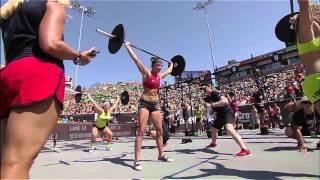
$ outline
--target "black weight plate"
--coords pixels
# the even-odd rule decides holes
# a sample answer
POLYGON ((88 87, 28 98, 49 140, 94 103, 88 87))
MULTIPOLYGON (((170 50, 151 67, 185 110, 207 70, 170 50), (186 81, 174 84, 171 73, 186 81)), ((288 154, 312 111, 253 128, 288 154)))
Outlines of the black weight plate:
POLYGON ((129 102, 129 95, 128 91, 123 91, 120 96, 120 100, 122 105, 127 105, 129 102))
POLYGON ((122 24, 119 24, 113 29, 112 34, 113 35, 117 36, 113 38, 109 38, 108 49, 111 54, 114 54, 118 52, 122 45, 124 41, 125 37, 124 28, 122 24))
POLYGON ((296 31, 293 27, 293 25, 289 23, 290 18, 299 13, 295 12, 297 13, 287 15, 280 20, 277 24, 275 28, 275 33, 277 38, 281 41, 287 43, 295 43, 296 41, 296 31))
POLYGON ((181 75, 185 68, 185 61, 183 57, 184 56, 178 55, 174 56, 171 60, 171 61, 173 64, 173 69, 171 73, 172 76, 176 76, 181 75))
POLYGON ((75 89, 76 92, 80 92, 80 93, 75 94, 75 102, 78 103, 81 101, 82 95, 82 88, 79 84, 75 89))

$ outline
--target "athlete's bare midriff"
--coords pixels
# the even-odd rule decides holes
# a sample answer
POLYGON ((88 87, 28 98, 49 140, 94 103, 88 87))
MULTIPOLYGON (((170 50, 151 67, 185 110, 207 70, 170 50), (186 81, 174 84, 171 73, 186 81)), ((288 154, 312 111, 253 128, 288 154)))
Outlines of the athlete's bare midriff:
POLYGON ((159 89, 154 89, 144 88, 143 92, 141 96, 141 100, 142 99, 149 102, 157 102, 159 101, 158 90, 159 89))

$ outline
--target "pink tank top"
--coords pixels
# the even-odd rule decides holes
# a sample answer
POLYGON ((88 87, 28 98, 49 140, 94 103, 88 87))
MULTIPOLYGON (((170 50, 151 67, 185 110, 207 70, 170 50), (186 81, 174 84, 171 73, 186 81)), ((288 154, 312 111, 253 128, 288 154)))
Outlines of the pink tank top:
POLYGON ((231 108, 234 113, 239 111, 239 108, 237 103, 236 100, 232 100, 230 104, 231 108))
POLYGON ((160 78, 157 74, 155 75, 151 73, 151 77, 146 81, 143 82, 144 89, 145 88, 154 89, 158 89, 160 86, 160 78))

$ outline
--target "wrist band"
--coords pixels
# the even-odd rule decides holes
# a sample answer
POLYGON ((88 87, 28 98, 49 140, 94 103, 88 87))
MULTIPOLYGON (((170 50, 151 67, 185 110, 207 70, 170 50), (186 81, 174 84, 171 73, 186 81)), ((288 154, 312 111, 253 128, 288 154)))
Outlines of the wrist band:
POLYGON ((81 57, 81 53, 80 51, 77 57, 73 59, 73 63, 76 65, 78 65, 78 63, 81 57))

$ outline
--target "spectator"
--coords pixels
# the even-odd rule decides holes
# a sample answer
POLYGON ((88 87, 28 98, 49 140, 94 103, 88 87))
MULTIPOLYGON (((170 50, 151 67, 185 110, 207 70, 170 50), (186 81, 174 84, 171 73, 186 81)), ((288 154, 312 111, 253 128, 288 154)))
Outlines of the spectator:
POLYGON ((252 106, 251 113, 252 128, 255 129, 256 129, 256 126, 259 130, 260 128, 260 121, 258 112, 255 106, 252 106))

